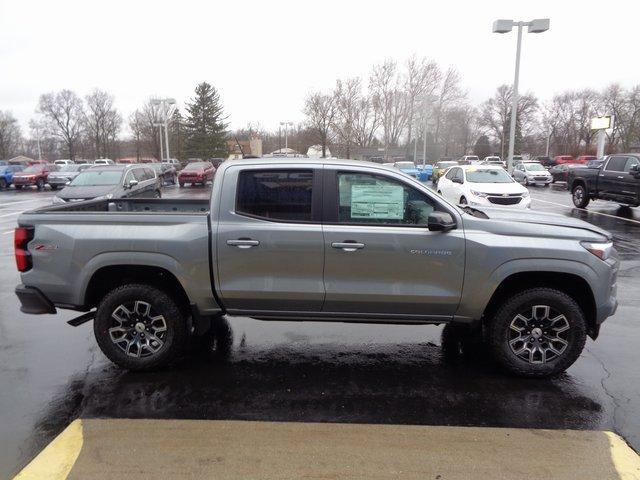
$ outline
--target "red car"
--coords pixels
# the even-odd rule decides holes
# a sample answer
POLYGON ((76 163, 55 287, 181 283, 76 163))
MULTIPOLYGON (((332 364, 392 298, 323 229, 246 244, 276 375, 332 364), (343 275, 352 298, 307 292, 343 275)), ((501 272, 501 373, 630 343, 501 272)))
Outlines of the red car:
POLYGON ((193 185, 198 184, 204 185, 209 181, 213 181, 216 169, 211 162, 193 162, 186 165, 185 168, 180 171, 178 177, 179 186, 183 188, 185 184, 189 183, 193 185))
POLYGON ((42 190, 47 182, 49 173, 53 171, 58 171, 58 166, 54 164, 34 164, 15 174, 12 181, 16 189, 21 189, 25 186, 36 186, 38 190, 42 190))
POLYGON ((556 156, 554 159, 554 163, 555 165, 559 165, 569 163, 576 163, 576 159, 574 159, 574 157, 570 155, 559 155, 561 156, 556 156))
POLYGON ((582 164, 586 164, 588 161, 597 159, 598 158, 594 155, 583 155, 576 157, 575 162, 576 163, 582 164))

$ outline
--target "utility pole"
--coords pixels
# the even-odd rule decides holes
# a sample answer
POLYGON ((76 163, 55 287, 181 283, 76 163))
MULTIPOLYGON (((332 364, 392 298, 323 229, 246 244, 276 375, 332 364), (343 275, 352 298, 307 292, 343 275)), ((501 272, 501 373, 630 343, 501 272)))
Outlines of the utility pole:
POLYGON ((520 62, 522 34, 522 27, 527 25, 529 33, 541 33, 549 29, 550 19, 537 19, 527 22, 500 19, 493 22, 493 33, 508 33, 517 25, 517 42, 515 68, 514 80, 512 94, 512 100, 509 139, 508 160, 507 167, 510 174, 513 170, 513 161, 516 123, 517 119, 518 91, 520 62))
POLYGON ((165 139, 166 157, 168 161, 170 157, 169 150, 168 127, 169 121, 175 110, 176 100, 172 98, 163 98, 159 99, 157 98, 151 100, 151 104, 159 107, 156 113, 160 113, 157 123, 154 123, 154 126, 158 126, 160 131, 160 143, 161 157, 160 161, 164 160, 162 133, 163 126, 165 131, 165 139))

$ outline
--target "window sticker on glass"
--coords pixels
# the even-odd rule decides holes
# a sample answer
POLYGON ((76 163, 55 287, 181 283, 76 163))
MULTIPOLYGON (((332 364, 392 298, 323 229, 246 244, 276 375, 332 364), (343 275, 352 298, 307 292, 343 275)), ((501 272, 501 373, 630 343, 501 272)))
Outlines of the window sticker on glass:
POLYGON ((351 218, 392 219, 403 219, 404 215, 404 191, 401 185, 352 185, 351 192, 351 218))

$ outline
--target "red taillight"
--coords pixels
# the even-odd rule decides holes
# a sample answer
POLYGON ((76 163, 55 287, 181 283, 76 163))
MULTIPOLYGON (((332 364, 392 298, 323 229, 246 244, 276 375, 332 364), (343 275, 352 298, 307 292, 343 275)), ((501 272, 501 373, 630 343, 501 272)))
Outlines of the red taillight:
POLYGON ((17 269, 21 272, 25 272, 32 268, 32 260, 30 252, 27 249, 27 245, 33 238, 34 228, 19 227, 15 229, 14 238, 14 247, 17 269))

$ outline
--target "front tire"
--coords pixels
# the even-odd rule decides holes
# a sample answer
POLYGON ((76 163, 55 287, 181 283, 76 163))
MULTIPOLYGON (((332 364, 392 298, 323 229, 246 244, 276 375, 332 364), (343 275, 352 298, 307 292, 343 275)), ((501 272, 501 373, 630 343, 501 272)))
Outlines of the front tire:
POLYGON ((40 178, 40 179, 37 180, 36 184, 37 190, 43 190, 45 185, 44 180, 40 178))
POLYGON ((4 178, 0 178, 0 189, 6 189, 7 187, 7 182, 4 178))
POLYGON ((572 190, 572 200, 574 204, 577 208, 586 208, 590 200, 586 191, 585 187, 581 184, 575 186, 572 190))
POLYGON ((144 284, 128 284, 114 289, 105 296, 98 306, 94 323, 94 335, 101 350, 113 363, 125 369, 138 371, 154 369, 168 364, 180 357, 184 350, 187 336, 186 320, 172 297, 160 289, 144 284))
POLYGON ((15 189, 17 190, 21 190, 23 187, 23 185, 15 185, 15 189))
POLYGON ((582 311, 574 299, 559 290, 548 288, 531 288, 510 297, 499 307, 487 330, 487 339, 494 357, 503 368, 514 374, 525 377, 549 377, 563 372, 575 362, 583 350, 586 340, 586 321, 582 311))

